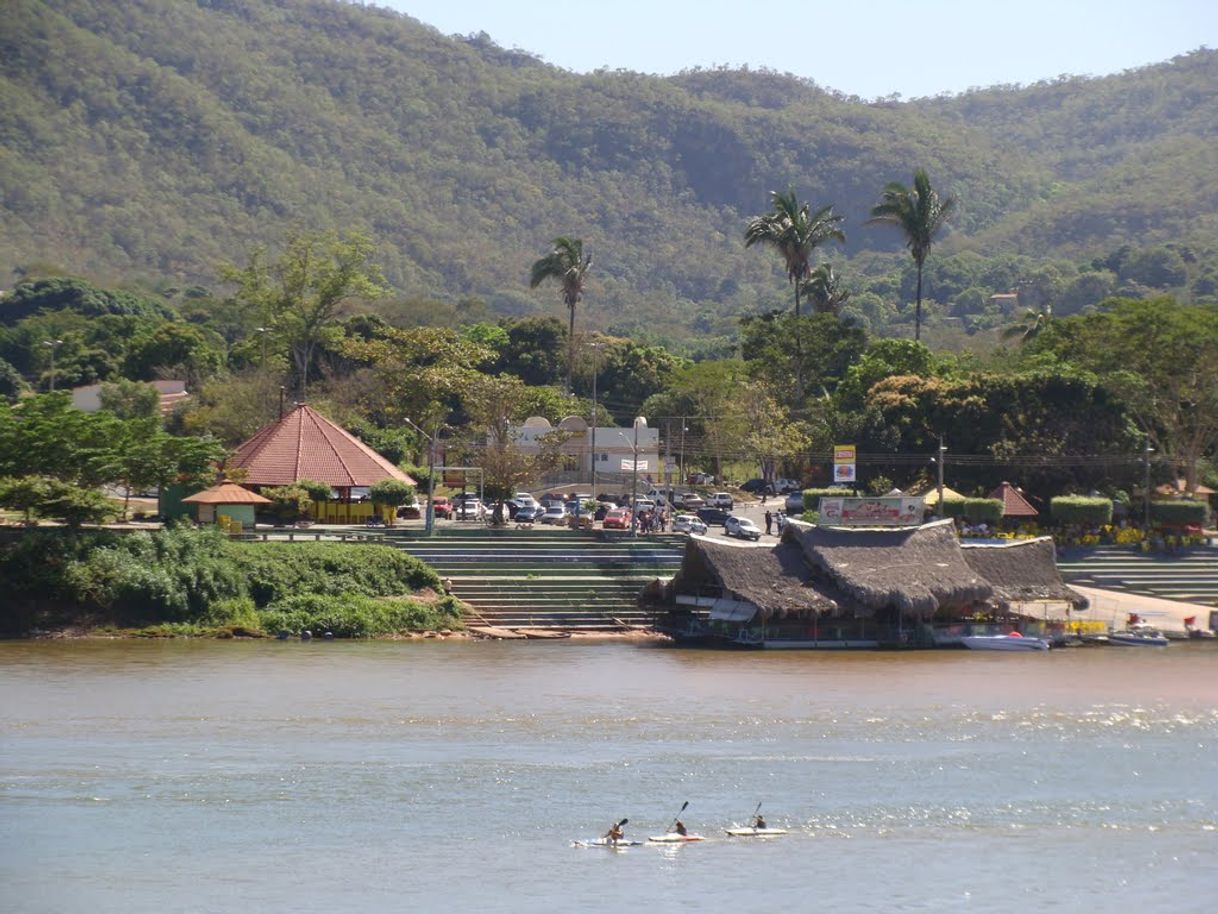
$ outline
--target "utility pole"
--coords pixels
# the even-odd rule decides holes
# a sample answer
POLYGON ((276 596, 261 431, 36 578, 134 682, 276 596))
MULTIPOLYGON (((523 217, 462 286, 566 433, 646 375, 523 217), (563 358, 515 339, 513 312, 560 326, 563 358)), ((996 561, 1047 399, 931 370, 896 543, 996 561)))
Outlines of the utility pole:
POLYGON ((686 416, 681 416, 681 434, 680 445, 679 468, 678 472, 680 480, 680 485, 684 486, 686 477, 684 471, 685 438, 685 434, 687 430, 686 423, 686 416))
POLYGON ((637 502, 638 460, 638 436, 639 422, 646 420, 636 416, 634 420, 634 430, 632 476, 631 523, 631 537, 637 537, 637 502))
POLYGON ((938 483, 937 487, 938 499, 938 504, 937 513, 939 517, 945 517, 944 504, 943 505, 944 497, 945 456, 947 452, 942 434, 939 439, 937 463, 938 475, 938 483))
POLYGON ((599 370, 599 353, 604 347, 604 343, 595 342, 590 345, 595 353, 592 381, 592 407, 590 443, 591 471, 591 486, 593 497, 596 498, 597 480, 597 467, 596 436, 598 416, 598 408, 597 404, 598 390, 597 386, 599 370))

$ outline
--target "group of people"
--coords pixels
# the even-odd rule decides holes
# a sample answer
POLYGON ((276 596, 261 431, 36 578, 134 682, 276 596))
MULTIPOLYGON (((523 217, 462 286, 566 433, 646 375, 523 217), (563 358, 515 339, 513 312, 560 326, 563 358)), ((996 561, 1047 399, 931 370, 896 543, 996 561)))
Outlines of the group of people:
POLYGON ((767 510, 764 515, 765 527, 765 532, 768 536, 773 534, 775 526, 779 535, 781 535, 787 520, 785 512, 782 511, 774 512, 767 510))
MULTIPOLYGON (((628 820, 624 819, 618 822, 613 823, 603 837, 610 842, 616 842, 625 840, 624 825, 628 820)), ((677 817, 668 833, 684 836, 688 834, 687 828, 681 820, 677 817)), ((763 829, 767 828, 765 820, 761 814, 756 814, 750 821, 750 828, 763 829)))
POLYGON ((638 532, 642 534, 648 534, 654 532, 665 533, 669 522, 668 512, 661 510, 640 512, 637 518, 638 532))

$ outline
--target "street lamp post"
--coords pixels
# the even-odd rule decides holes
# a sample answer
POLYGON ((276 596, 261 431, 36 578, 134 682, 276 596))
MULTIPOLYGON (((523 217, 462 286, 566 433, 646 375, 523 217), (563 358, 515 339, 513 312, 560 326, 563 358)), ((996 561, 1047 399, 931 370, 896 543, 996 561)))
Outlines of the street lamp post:
POLYGON ((941 434, 939 440, 937 460, 938 480, 937 488, 938 498, 938 504, 937 513, 939 517, 946 517, 943 504, 944 494, 945 456, 947 451, 941 434))
POLYGON ((597 386, 599 370, 599 352, 604 349, 604 342, 593 342, 591 347, 597 355, 594 361, 592 380, 592 408, 590 442, 591 487, 594 498, 597 490, 597 468, 596 437, 598 414, 597 386))
POLYGON ((1144 526, 1145 534, 1149 537, 1151 526, 1151 454, 1155 451, 1150 445, 1149 435, 1145 438, 1143 459, 1144 465, 1144 526))
POLYGON ((430 537, 434 535, 434 507, 433 502, 434 496, 436 445, 436 439, 442 426, 437 424, 434 434, 430 435, 410 419, 403 416, 405 422, 421 434, 427 439, 429 456, 428 472, 429 476, 428 496, 425 519, 425 536, 430 537))
POLYGON ((637 501, 638 465, 639 460, 638 449, 638 431, 640 421, 647 422, 643 417, 634 417, 634 432, 632 470, 632 494, 631 517, 631 537, 637 537, 637 501))
POLYGON ((55 354, 57 347, 63 343, 63 339, 52 339, 43 341, 43 345, 49 347, 50 351, 49 391, 53 392, 55 388, 55 354))

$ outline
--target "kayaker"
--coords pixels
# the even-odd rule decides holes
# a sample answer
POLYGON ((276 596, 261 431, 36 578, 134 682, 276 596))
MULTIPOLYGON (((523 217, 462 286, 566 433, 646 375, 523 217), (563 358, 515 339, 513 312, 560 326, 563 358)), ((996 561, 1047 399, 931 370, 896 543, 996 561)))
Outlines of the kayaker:
POLYGON ((620 822, 616 822, 611 825, 609 830, 605 833, 604 838, 613 841, 619 841, 624 839, 624 832, 620 822))
POLYGON ((759 814, 754 817, 752 825, 753 828, 758 829, 766 829, 767 826, 763 816, 759 814))
POLYGON ((686 827, 681 820, 677 819, 674 824, 672 831, 677 834, 683 836, 687 836, 687 831, 686 827))

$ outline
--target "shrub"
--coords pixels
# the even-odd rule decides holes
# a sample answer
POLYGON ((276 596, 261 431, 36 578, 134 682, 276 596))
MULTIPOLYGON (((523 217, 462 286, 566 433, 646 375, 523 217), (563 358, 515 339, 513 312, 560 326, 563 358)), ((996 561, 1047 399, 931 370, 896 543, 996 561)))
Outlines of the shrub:
POLYGON ((827 497, 831 498, 840 497, 853 497, 853 490, 840 488, 812 488, 803 490, 804 507, 805 511, 818 511, 821 498, 827 497))
POLYGON ((259 613, 263 630, 269 632, 288 631, 294 634, 307 630, 316 633, 332 632, 336 637, 358 638, 391 633, 462 627, 458 603, 448 596, 431 605, 407 597, 375 598, 359 593, 344 593, 331 595, 311 594, 297 595, 278 601, 259 613))
POLYGON ((938 510, 933 504, 932 509, 936 510, 942 517, 957 518, 965 517, 966 499, 960 498, 944 498, 942 506, 942 510, 938 510))
POLYGON ((997 523, 1001 521, 1004 507, 1002 501, 998 499, 978 498, 966 498, 964 502, 964 517, 973 522, 997 523))
POLYGON ((407 483, 392 478, 379 481, 369 488, 369 497, 373 502, 390 507, 396 507, 413 502, 415 497, 415 487, 407 483))
POLYGON ((269 509, 282 523, 295 523, 298 518, 307 514, 311 507, 312 499, 307 490, 298 484, 275 487, 262 490, 261 494, 272 501, 269 509))
POLYGON ((304 479, 297 482, 295 486, 304 490, 312 501, 326 501, 330 499, 333 491, 331 486, 327 483, 314 480, 310 480, 304 479))
POLYGON ((1050 503, 1050 513, 1054 522, 1061 525, 1071 524, 1080 525, 1103 525, 1111 523, 1113 511, 1113 502, 1109 498, 1073 495, 1053 497, 1050 503))
POLYGON ((1208 507, 1205 502, 1191 500, 1177 499, 1169 501, 1152 501, 1151 506, 1151 515, 1152 521, 1159 524, 1178 525, 1203 525, 1206 521, 1208 514, 1208 507))
POLYGON ((419 560, 395 548, 386 546, 325 543, 252 543, 229 541, 224 544, 225 553, 233 560, 247 584, 248 592, 258 607, 265 607, 295 594, 308 593, 330 595, 354 593, 370 596, 405 595, 426 587, 441 591, 439 577, 431 568, 419 560))

